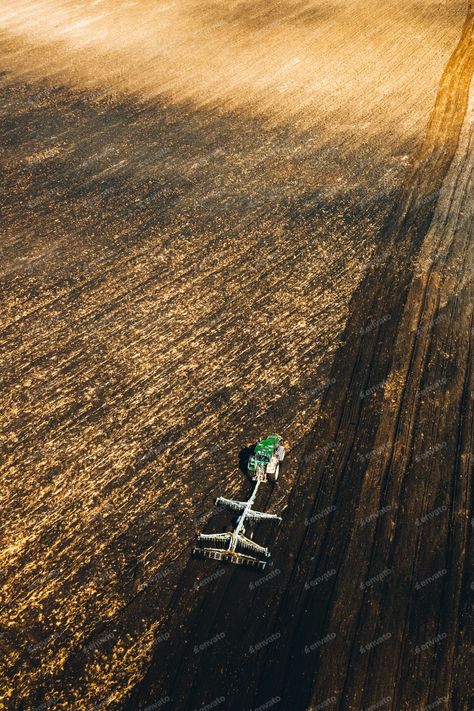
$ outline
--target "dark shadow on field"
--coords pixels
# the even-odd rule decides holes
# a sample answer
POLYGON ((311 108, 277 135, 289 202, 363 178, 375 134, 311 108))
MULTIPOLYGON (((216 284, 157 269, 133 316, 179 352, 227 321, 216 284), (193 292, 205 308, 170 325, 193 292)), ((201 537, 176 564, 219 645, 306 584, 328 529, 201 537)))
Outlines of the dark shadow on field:
POLYGON ((255 450, 255 444, 254 444, 243 447, 240 451, 238 460, 239 462, 239 468, 242 473, 247 477, 249 477, 248 470, 248 464, 250 457, 254 454, 255 450))

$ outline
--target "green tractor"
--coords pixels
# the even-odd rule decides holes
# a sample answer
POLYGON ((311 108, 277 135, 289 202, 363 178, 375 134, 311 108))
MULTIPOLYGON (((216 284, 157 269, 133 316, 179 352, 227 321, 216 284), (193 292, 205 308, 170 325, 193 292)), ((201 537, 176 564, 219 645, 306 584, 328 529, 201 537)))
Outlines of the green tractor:
POLYGON ((257 442, 253 455, 249 458, 248 465, 248 473, 253 481, 267 481, 276 482, 279 475, 280 464, 283 460, 285 455, 285 449, 281 444, 281 436, 273 434, 257 442))

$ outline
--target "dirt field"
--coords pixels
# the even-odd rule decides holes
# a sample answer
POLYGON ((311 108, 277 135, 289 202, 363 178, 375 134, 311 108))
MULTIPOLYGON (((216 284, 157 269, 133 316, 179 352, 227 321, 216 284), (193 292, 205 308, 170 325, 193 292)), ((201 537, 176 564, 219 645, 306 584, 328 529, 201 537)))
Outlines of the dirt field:
POLYGON ((471 631, 473 414, 473 71, 474 67, 473 8, 466 2, 350 1, 214 2, 3 1, 0 11, 1 256, 2 442, 0 621, 1 709, 228 709, 232 711, 331 709, 473 709, 471 631), (283 515, 278 531, 262 526, 255 538, 270 545, 275 565, 260 574, 190 557, 197 530, 220 530, 228 521, 211 513, 216 495, 244 497, 251 489, 238 467, 240 449, 271 430, 281 432, 289 451, 282 479, 259 503, 283 515))

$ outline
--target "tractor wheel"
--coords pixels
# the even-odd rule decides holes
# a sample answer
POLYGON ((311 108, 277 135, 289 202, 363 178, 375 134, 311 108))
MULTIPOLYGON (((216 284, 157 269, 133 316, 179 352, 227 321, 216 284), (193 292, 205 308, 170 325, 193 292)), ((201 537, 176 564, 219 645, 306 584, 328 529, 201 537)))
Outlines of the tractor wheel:
POLYGON ((275 483, 277 481, 279 474, 279 470, 280 466, 279 463, 278 463, 275 468, 275 471, 272 473, 268 473, 268 479, 273 483, 275 483))

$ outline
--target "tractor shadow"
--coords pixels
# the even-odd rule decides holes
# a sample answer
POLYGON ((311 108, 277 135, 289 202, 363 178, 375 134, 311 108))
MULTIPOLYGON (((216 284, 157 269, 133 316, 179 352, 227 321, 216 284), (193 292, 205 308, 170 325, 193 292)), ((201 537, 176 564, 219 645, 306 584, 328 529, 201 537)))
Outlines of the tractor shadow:
POLYGON ((250 457, 254 454, 255 450, 255 444, 244 447, 240 450, 238 459, 240 472, 241 471, 250 482, 251 478, 248 472, 248 464, 250 457))

